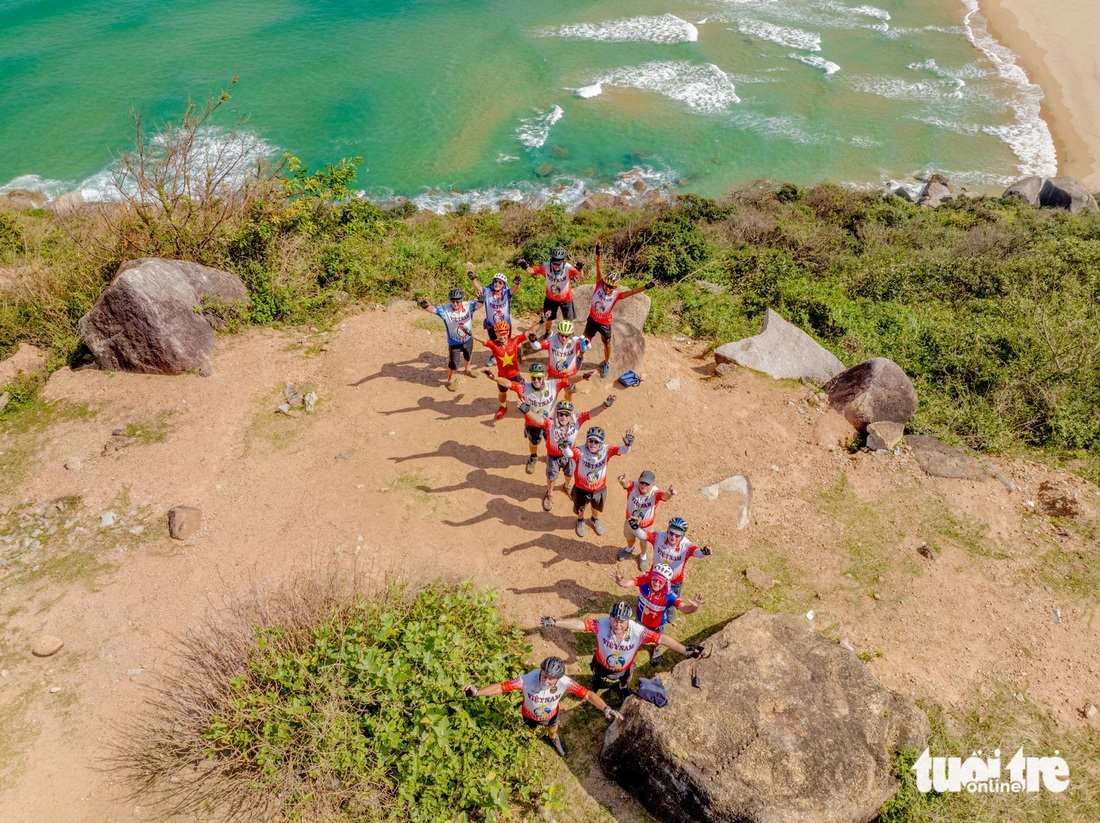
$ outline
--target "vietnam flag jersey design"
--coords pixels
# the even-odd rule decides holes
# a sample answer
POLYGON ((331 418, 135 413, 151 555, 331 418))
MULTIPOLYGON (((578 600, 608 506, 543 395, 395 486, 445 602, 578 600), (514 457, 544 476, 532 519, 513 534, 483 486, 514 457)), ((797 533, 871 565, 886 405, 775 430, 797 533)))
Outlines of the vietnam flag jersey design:
POLYGON ((491 340, 486 341, 482 344, 490 349, 496 359, 499 378, 513 379, 519 376, 519 346, 526 338, 526 334, 520 334, 510 338, 506 341, 499 341, 495 342, 491 340))
POLYGON ((534 276, 545 276, 545 298, 557 302, 568 302, 572 301, 571 284, 572 280, 580 275, 580 271, 570 264, 563 264, 560 270, 555 273, 550 262, 546 262, 534 268, 534 276))
POLYGON ((632 583, 639 588, 639 597, 636 612, 636 620, 649 629, 656 630, 664 626, 668 618, 668 611, 682 604, 682 599, 672 594, 667 585, 660 593, 651 592, 649 584, 649 574, 633 578, 632 583))
POLYGON ((506 693, 522 689, 523 699, 521 711, 524 716, 537 721, 543 721, 553 717, 558 711, 558 705, 566 692, 582 699, 588 696, 588 690, 567 675, 562 677, 552 686, 546 686, 542 683, 539 669, 535 669, 526 674, 502 684, 502 692, 506 693))
POLYGON ((643 496, 638 489, 637 481, 632 481, 627 490, 626 520, 633 518, 638 520, 640 528, 646 529, 652 526, 655 520, 655 513, 658 504, 667 498, 664 492, 655 486, 650 487, 649 494, 643 496))
POLYGON ((628 621, 628 627, 621 640, 616 640, 612 632, 610 618, 607 617, 595 620, 584 620, 584 630, 595 635, 597 643, 595 656, 599 664, 612 671, 618 671, 626 669, 633 665, 638 651, 644 644, 657 644, 660 639, 660 634, 644 627, 635 621, 628 621))
POLYGON ((590 412, 583 412, 579 415, 571 416, 571 422, 565 426, 558 425, 556 416, 544 418, 543 428, 547 433, 547 455, 556 457, 564 455, 557 445, 559 440, 567 440, 570 446, 574 445, 580 426, 590 419, 590 412))
POLYGON ((595 454, 590 452, 586 444, 580 447, 574 446, 572 451, 576 464, 574 480, 576 486, 584 491, 596 492, 605 488, 607 467, 611 457, 625 454, 630 450, 626 445, 609 447, 601 445, 595 454))
POLYGON ((612 288, 608 288, 602 280, 595 288, 592 297, 589 315, 595 322, 607 325, 612 322, 612 313, 614 305, 622 298, 622 293, 612 288))
POLYGON ((668 539, 668 533, 646 531, 646 541, 653 545, 656 556, 654 563, 666 563, 673 569, 674 575, 671 583, 682 583, 687 560, 698 552, 700 547, 690 541, 685 537, 681 538, 678 545, 674 546, 668 539))

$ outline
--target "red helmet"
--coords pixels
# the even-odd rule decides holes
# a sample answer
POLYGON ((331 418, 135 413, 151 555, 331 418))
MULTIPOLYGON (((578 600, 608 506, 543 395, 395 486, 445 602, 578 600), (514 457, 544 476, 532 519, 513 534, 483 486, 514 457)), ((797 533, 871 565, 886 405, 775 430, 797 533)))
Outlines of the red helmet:
POLYGON ((509 335, 511 328, 510 324, 506 320, 501 320, 494 324, 493 328, 497 335, 505 337, 509 335))

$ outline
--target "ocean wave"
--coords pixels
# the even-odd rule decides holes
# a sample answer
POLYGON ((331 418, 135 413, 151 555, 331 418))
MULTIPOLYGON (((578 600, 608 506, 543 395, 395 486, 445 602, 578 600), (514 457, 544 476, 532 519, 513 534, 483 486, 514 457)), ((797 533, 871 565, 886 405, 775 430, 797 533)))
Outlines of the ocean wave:
POLYGON ((591 85, 585 86, 580 88, 572 89, 578 97, 586 99, 598 96, 603 92, 601 83, 596 83, 591 85))
POLYGON ((41 192, 51 200, 73 189, 71 183, 65 181, 45 178, 35 174, 19 175, 0 187, 0 195, 18 189, 41 192))
POLYGON ((913 102, 941 102, 954 98, 961 98, 961 87, 957 81, 948 79, 924 80, 911 81, 895 77, 877 77, 861 76, 851 80, 852 87, 858 91, 871 94, 891 100, 913 102))
POLYGON ((855 135, 850 138, 848 142, 852 145, 859 148, 873 148, 881 146, 881 142, 865 136, 855 135))
POLYGON ((660 16, 642 16, 599 23, 586 23, 544 28, 535 33, 539 36, 610 42, 636 42, 671 43, 694 42, 698 40, 698 31, 696 26, 672 14, 668 13, 660 16))
POLYGON ((841 67, 835 63, 815 55, 807 55, 796 53, 790 53, 789 57, 815 68, 822 69, 827 75, 831 75, 839 71, 841 67))
MULTIPOLYGON (((637 201, 638 195, 631 185, 638 180, 645 182, 649 189, 669 190, 679 178, 678 172, 670 168, 636 167, 618 176, 614 182, 597 183, 572 176, 554 177, 548 185, 524 181, 462 192, 450 189, 437 188, 428 190, 407 199, 420 209, 442 215, 463 206, 475 211, 487 210, 496 211, 502 201, 516 201, 536 209, 550 203, 559 203, 572 211, 594 193, 607 193, 637 201)), ((393 193, 376 190, 367 193, 368 198, 381 204, 392 203, 395 199, 393 193)))
POLYGON ((1046 122, 1042 119, 1040 105, 1043 95, 1042 88, 1030 81, 1022 67, 1018 65, 1015 53, 995 40, 988 31, 984 17, 980 14, 976 0, 963 0, 968 10, 964 19, 968 40, 982 51, 995 67, 1000 77, 1016 89, 1010 104, 1018 123, 1011 125, 986 127, 982 130, 1004 141, 1019 161, 1021 174, 1049 176, 1057 174, 1057 157, 1052 135, 1046 122))
POLYGON ((840 139, 823 134, 820 130, 812 130, 804 117, 792 115, 769 115, 746 110, 734 113, 729 120, 733 125, 767 136, 805 145, 816 145, 834 142, 840 139))
POLYGON ((497 154, 496 162, 499 164, 503 164, 517 161, 521 158, 515 155, 511 155, 501 152, 497 154))
POLYGON ((802 30, 797 28, 781 26, 762 21, 750 20, 741 20, 737 22, 738 29, 741 33, 776 43, 791 48, 795 48, 810 51, 820 51, 820 43, 821 39, 819 34, 802 30))
POLYGON ((562 118, 563 114, 561 107, 555 104, 545 110, 539 111, 533 116, 522 119, 515 132, 516 139, 525 146, 529 148, 541 148, 545 143, 553 126, 562 118))
POLYGON ((736 94, 735 86, 729 76, 713 64, 695 64, 684 61, 655 61, 633 66, 620 68, 591 81, 594 85, 633 88, 645 91, 651 91, 681 103, 698 112, 712 114, 726 111, 733 104, 741 102, 736 94))

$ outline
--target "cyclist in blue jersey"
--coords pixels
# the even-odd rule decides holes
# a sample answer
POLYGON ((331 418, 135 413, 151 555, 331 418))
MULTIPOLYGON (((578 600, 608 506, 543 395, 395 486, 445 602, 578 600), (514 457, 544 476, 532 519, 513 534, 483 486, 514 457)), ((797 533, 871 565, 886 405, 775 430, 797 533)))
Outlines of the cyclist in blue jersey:
POLYGON ((461 360, 465 363, 463 372, 466 376, 473 377, 470 364, 472 352, 473 338, 472 333, 473 317, 478 305, 476 301, 466 301, 463 291, 457 287, 449 292, 450 303, 432 307, 427 300, 420 300, 418 304, 420 308, 439 317, 445 324, 448 341, 448 369, 445 387, 450 391, 455 391, 454 383, 455 373, 459 368, 461 360))

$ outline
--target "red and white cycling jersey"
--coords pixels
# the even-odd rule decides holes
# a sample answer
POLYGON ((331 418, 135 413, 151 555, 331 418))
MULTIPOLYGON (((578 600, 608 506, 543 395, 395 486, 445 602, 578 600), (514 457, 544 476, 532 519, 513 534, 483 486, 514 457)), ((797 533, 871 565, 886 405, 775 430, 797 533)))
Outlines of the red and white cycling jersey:
POLYGON ((522 676, 501 684, 503 694, 522 689, 523 699, 521 711, 524 716, 537 721, 544 721, 553 717, 558 711, 558 704, 566 692, 582 699, 588 696, 588 689, 567 676, 563 676, 552 686, 546 686, 541 682, 540 669, 535 669, 522 676))
POLYGON ((548 369, 550 378, 563 378, 572 376, 577 373, 581 356, 587 348, 583 337, 569 336, 562 340, 560 335, 556 334, 545 340, 538 342, 537 349, 548 351, 548 369))
POLYGON ((655 520, 655 514, 658 503, 668 499, 668 495, 655 486, 650 486, 649 493, 644 496, 638 489, 637 481, 632 481, 627 490, 626 520, 633 518, 638 520, 640 528, 647 529, 652 526, 655 520))
POLYGON ((685 537, 681 537, 678 544, 674 546, 668 539, 668 531, 660 532, 646 531, 646 540, 654 547, 655 555, 654 563, 665 563, 672 567, 674 574, 671 583, 682 583, 687 560, 699 551, 700 547, 690 541, 685 537))
POLYGON ((543 422, 543 428, 547 433, 547 455, 552 456, 564 456, 557 444, 559 440, 566 440, 570 446, 574 445, 580 426, 590 419, 590 412, 583 412, 579 415, 570 415, 571 422, 565 426, 561 426, 555 416, 545 418, 543 422))
POLYGON ((626 445, 609 447, 602 444, 595 454, 591 453, 586 445, 572 447, 573 456, 576 461, 576 469, 574 475, 574 480, 576 487, 586 491, 596 492, 605 488, 608 463, 611 457, 628 453, 630 448, 626 445))
POLYGON ((563 264, 556 273, 549 261, 533 268, 533 276, 545 276, 545 298, 557 302, 568 302, 572 301, 571 284, 572 280, 580 275, 580 271, 570 264, 563 264))
POLYGON ((616 641, 612 631, 610 617, 584 621, 584 629, 596 636, 597 645, 595 655, 598 663, 611 671, 620 671, 633 665, 638 651, 644 644, 657 644, 660 639, 660 634, 644 627, 636 622, 628 620, 628 627, 622 638, 616 641))
POLYGON ((622 292, 617 291, 614 287, 608 287, 602 280, 595 287, 592 298, 589 315, 595 322, 606 325, 612 323, 612 313, 614 305, 622 298, 622 292))
POLYGON ((566 381, 562 379, 557 380, 548 379, 543 381, 542 389, 536 390, 531 382, 515 381, 511 383, 510 389, 517 394, 521 401, 529 405, 531 410, 525 415, 525 422, 532 427, 541 428, 540 416, 550 416, 558 395, 566 386, 566 381))

